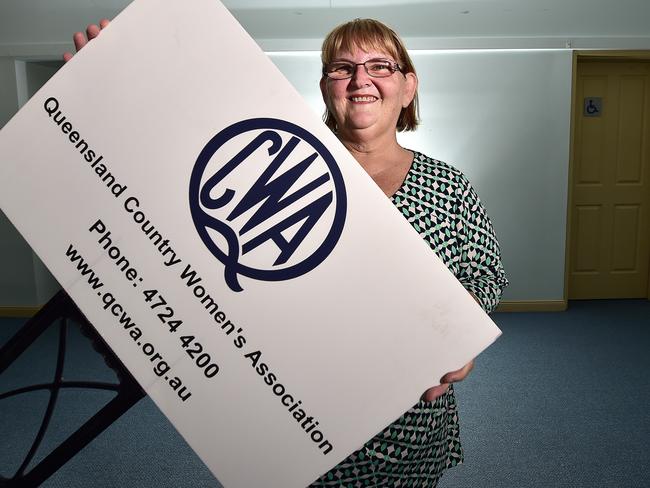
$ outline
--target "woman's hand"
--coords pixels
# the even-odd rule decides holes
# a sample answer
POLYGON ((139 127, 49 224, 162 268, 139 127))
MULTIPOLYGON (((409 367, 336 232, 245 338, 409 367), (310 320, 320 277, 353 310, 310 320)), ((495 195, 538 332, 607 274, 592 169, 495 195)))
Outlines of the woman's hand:
MULTIPOLYGON (((73 36, 74 45, 77 52, 83 48, 88 42, 96 37, 100 34, 101 30, 108 26, 110 21, 107 19, 102 19, 99 23, 99 25, 93 24, 89 25, 86 30, 86 35, 82 32, 76 32, 73 36)), ((65 52, 63 55, 64 62, 68 62, 72 58, 74 54, 69 52, 65 52)))
POLYGON ((450 384, 453 383, 464 380, 474 367, 474 361, 472 360, 461 369, 447 373, 440 379, 440 385, 430 388, 422 395, 422 399, 426 401, 431 402, 446 393, 450 384))
MULTIPOLYGON (((447 373, 440 379, 440 385, 430 388, 422 395, 422 399, 429 402, 433 401, 444 394, 448 390, 449 384, 464 380, 474 367, 474 360, 472 360, 461 369, 447 373)), ((481 303, 475 294, 470 291, 469 293, 480 306, 481 303)))

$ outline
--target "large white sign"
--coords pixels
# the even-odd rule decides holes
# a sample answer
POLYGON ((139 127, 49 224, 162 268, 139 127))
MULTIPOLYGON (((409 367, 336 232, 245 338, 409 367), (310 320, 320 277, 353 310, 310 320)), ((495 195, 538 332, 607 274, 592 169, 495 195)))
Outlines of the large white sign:
POLYGON ((223 6, 213 0, 136 0, 35 95, 0 133, 0 203, 4 211, 154 401, 226 487, 304 487, 406 411, 443 373, 459 368, 499 336, 494 325, 232 17, 223 6))

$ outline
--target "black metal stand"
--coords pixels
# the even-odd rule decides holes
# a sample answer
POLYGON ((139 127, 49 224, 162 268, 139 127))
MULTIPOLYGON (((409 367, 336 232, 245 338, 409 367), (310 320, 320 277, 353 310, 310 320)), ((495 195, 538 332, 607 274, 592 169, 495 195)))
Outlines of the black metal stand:
POLYGON ((50 398, 40 427, 29 452, 13 477, 9 478, 0 477, 0 487, 29 487, 38 486, 67 462, 137 402, 146 394, 121 362, 110 349, 66 293, 61 290, 0 349, 0 376, 47 328, 59 324, 58 356, 53 381, 49 383, 33 385, 0 394, 0 401, 20 394, 40 390, 49 390, 50 398), (58 397, 59 391, 64 388, 83 388, 115 391, 117 395, 78 429, 28 472, 26 470, 37 451, 48 428, 58 397), (82 331, 91 341, 94 347, 103 357, 108 366, 117 373, 118 383, 114 383, 82 381, 64 381, 62 375, 65 361, 66 345, 66 331, 70 320, 80 325, 82 331))

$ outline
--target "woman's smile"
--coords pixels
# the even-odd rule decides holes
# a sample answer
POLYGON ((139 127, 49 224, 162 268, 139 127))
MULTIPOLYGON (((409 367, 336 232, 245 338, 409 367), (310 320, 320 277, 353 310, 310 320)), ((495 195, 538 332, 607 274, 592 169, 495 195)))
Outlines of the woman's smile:
POLYGON ((379 100, 378 97, 371 95, 355 95, 347 98, 354 103, 365 104, 369 103, 373 103, 379 100))

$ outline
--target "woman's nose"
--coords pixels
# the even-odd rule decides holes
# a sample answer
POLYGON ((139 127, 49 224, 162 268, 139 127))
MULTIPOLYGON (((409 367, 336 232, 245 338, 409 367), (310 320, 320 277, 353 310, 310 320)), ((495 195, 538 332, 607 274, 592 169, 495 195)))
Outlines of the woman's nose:
POLYGON ((363 64, 356 64, 353 74, 351 78, 351 84, 356 87, 370 86, 371 80, 363 64))

